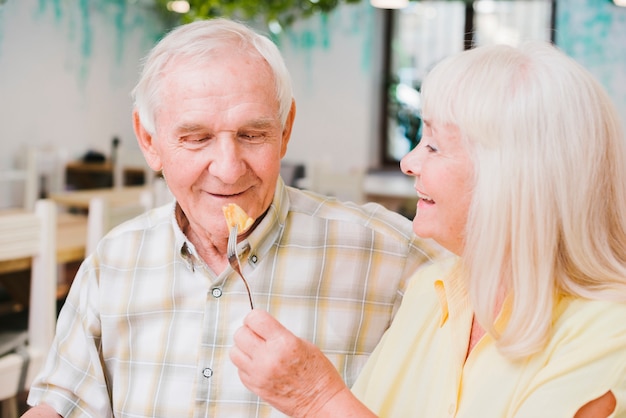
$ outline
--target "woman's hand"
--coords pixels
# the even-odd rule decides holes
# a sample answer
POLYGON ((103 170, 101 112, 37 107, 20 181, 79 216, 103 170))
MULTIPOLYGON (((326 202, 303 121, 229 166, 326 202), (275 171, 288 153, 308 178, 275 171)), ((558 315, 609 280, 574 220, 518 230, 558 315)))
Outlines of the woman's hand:
POLYGON ((331 400, 340 394, 335 401, 352 395, 333 365, 315 345, 295 336, 266 312, 255 309, 245 318, 243 326, 234 335, 234 346, 230 352, 230 358, 238 368, 241 381, 247 388, 287 415, 294 417, 330 416, 338 411, 337 406, 331 406, 331 400))

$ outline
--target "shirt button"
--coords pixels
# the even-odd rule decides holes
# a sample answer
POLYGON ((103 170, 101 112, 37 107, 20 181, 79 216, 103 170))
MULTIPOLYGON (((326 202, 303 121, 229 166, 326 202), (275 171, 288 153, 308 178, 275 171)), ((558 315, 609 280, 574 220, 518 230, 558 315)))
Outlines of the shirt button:
POLYGON ((258 257, 256 255, 252 255, 250 258, 250 261, 254 264, 256 264, 258 261, 258 257))
POLYGON ((451 415, 453 415, 455 411, 455 407, 454 403, 451 403, 449 407, 448 412, 451 415))
POLYGON ((219 288, 214 288, 213 287, 212 292, 213 297, 218 298, 222 296, 222 290, 219 288))
POLYGON ((213 374, 213 372, 211 368, 207 368, 203 369, 202 373, 205 378, 210 378, 213 374))

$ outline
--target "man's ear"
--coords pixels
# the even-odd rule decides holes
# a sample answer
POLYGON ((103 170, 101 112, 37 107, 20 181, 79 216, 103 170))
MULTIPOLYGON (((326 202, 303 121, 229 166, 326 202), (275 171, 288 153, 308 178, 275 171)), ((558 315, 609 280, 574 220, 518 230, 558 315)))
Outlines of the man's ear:
POLYGON ((149 167, 156 172, 162 170, 162 162, 159 154, 155 146, 153 137, 150 133, 146 131, 141 122, 138 111, 135 109, 133 112, 133 128, 140 148, 149 167))
POLYGON ((288 142, 289 142, 294 122, 296 113, 296 105, 295 100, 292 99, 292 102, 290 110, 284 126, 282 136, 281 153, 280 157, 283 158, 286 154, 288 142))

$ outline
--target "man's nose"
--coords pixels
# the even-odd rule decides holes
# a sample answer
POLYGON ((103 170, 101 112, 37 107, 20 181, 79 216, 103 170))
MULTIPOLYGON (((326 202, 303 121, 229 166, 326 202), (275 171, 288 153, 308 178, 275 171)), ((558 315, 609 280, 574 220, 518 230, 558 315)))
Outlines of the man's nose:
POLYGON ((212 160, 208 168, 210 174, 218 178, 225 184, 235 184, 245 173, 247 168, 241 148, 237 142, 236 138, 227 137, 225 138, 219 138, 216 142, 212 150, 212 160))

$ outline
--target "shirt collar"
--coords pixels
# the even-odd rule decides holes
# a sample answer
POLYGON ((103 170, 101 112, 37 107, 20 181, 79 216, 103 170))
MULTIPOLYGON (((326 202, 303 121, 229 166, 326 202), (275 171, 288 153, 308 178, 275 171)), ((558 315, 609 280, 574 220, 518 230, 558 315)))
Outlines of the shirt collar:
POLYGON ((194 266, 199 262, 195 248, 192 242, 188 240, 183 231, 188 227, 189 222, 186 216, 177 202, 174 202, 173 207, 171 221, 172 219, 172 228, 174 232, 175 240, 175 246, 179 251, 180 255, 187 265, 189 269, 194 270, 194 266))
MULTIPOLYGON (((463 316, 469 315, 473 316, 473 309, 472 309, 466 285, 466 280, 463 274, 460 258, 456 256, 442 263, 446 266, 436 278, 433 284, 439 300, 440 308, 440 320, 439 324, 441 328, 448 320, 455 320, 463 316)), ((512 298, 509 294, 504 300, 500 310, 496 316, 495 328, 499 333, 503 332, 510 317, 512 308, 512 298)))
POLYGON ((440 308, 440 327, 444 325, 448 320, 454 319, 466 312, 470 308, 469 297, 462 273, 461 263, 459 258, 455 256, 442 262, 443 267, 440 272, 435 278, 433 285, 439 300, 440 308))
POLYGON ((277 183, 273 200, 264 217, 248 237, 247 241, 249 245, 251 254, 255 254, 258 258, 266 254, 282 233, 289 212, 290 202, 286 186, 280 176, 277 183))
MULTIPOLYGON (((277 181, 276 187, 273 199, 263 219, 240 245, 240 254, 244 254, 249 261, 253 266, 257 264, 264 255, 266 254, 282 233, 289 210, 290 202, 287 189, 282 179, 279 177, 277 181)), ((191 269, 200 262, 197 257, 197 253, 193 244, 187 238, 183 232, 189 223, 188 219, 178 204, 174 201, 172 212, 172 225, 175 236, 175 248, 179 248, 179 253, 191 269)))

